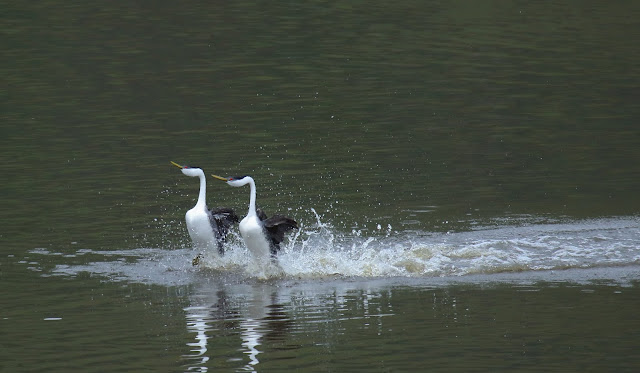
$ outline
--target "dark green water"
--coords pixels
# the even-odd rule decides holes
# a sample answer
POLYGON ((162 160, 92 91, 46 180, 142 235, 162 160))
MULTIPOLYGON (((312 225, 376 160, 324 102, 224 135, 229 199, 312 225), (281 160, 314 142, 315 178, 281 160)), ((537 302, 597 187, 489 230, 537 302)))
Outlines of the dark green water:
MULTIPOLYGON (((633 2, 562 1, 553 3, 507 2, 251 2, 174 4, 170 2, 79 4, 45 1, 26 3, 3 2, 0 108, 0 160, 4 168, 0 204, 0 371, 280 371, 296 369, 308 371, 493 371, 498 370, 631 371, 638 366, 638 321, 640 147, 638 91, 640 86, 640 5, 633 2), (260 283, 243 272, 242 243, 233 239, 230 270, 193 268, 183 214, 195 201, 197 182, 180 174, 169 160, 203 167, 208 174, 251 174, 258 183, 258 203, 268 212, 288 213, 304 226, 281 257, 285 277, 260 283)), ((249 193, 209 180, 208 203, 245 211, 249 193)))

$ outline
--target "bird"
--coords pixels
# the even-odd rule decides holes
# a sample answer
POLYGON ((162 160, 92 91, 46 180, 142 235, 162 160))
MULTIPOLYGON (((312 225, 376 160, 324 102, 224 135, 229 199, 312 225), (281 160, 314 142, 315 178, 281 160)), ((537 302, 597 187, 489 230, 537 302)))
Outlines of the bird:
POLYGON ((257 262, 266 262, 270 259, 275 260, 280 249, 280 244, 284 239, 285 233, 293 229, 298 229, 298 223, 294 220, 288 217, 280 215, 274 215, 270 218, 261 210, 256 208, 256 188, 254 179, 249 176, 228 177, 226 178, 215 175, 211 175, 217 179, 226 181, 229 186, 239 187, 250 184, 250 199, 248 213, 239 223, 239 231, 247 247, 257 262))
MULTIPOLYGON (((239 219, 235 212, 230 208, 216 208, 209 210, 206 205, 206 180, 204 172, 201 168, 191 166, 181 165, 171 161, 171 164, 181 169, 182 173, 187 176, 200 178, 200 187, 199 196, 196 205, 185 213, 185 218, 188 231, 193 243, 194 247, 198 249, 205 249, 216 248, 219 255, 224 255, 224 244, 228 233, 230 229, 239 219)), ((202 254, 201 252, 193 261, 194 265, 198 264, 202 254)))

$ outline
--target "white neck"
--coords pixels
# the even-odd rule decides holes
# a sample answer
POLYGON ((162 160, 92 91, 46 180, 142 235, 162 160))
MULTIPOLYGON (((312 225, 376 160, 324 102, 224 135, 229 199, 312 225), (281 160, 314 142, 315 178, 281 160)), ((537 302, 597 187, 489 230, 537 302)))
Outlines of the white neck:
POLYGON ((204 174, 205 173, 201 171, 198 176, 200 180, 200 188, 199 195, 197 203, 195 207, 200 207, 204 208, 206 205, 206 179, 204 174))
POLYGON ((250 199, 249 210, 247 215, 256 215, 256 188, 254 180, 250 177, 245 177, 249 179, 250 189, 250 199))

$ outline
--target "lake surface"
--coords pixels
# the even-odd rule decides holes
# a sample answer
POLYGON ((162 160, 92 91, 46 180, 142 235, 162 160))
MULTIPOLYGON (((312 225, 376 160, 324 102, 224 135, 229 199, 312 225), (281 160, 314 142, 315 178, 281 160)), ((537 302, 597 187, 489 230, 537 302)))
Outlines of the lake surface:
MULTIPOLYGON (((640 4, 569 1, 540 4, 525 2, 312 2, 201 4, 142 3, 77 5, 45 1, 25 4, 4 2, 0 155, 6 173, 0 186, 0 371, 439 371, 635 371, 640 364, 640 167, 640 106, 637 101, 640 78, 640 4), (263 279, 250 269, 247 249, 234 228, 223 260, 206 253, 197 267, 183 215, 196 202, 199 182, 180 173, 169 161, 202 167, 207 174, 254 176, 258 190, 258 205, 267 212, 291 215, 302 226, 284 243, 276 271, 263 279)), ((208 205, 231 207, 243 216, 250 193, 208 178, 208 205)))

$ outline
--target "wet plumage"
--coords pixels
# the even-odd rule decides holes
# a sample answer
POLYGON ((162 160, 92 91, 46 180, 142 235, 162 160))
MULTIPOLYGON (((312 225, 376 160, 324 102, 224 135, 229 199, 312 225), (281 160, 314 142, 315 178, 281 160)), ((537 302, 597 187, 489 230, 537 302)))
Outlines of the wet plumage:
POLYGON ((229 230, 239 219, 233 210, 229 208, 214 208, 210 210, 206 204, 206 180, 203 170, 197 167, 184 166, 171 162, 175 166, 180 168, 183 174, 192 177, 198 177, 200 181, 200 189, 198 199, 196 205, 185 214, 185 218, 188 231, 193 243, 194 247, 200 250, 213 249, 220 255, 224 255, 224 245, 229 230))
POLYGON ((274 215, 270 218, 261 210, 256 208, 256 190, 255 183, 252 177, 246 176, 223 178, 212 174, 213 177, 226 181, 231 186, 239 187, 250 184, 250 199, 249 208, 246 216, 240 221, 239 228, 242 237, 246 245, 251 252, 255 260, 259 262, 267 262, 271 259, 275 258, 280 248, 280 243, 284 240, 285 234, 291 230, 299 228, 296 221, 288 217, 280 215, 274 215))

